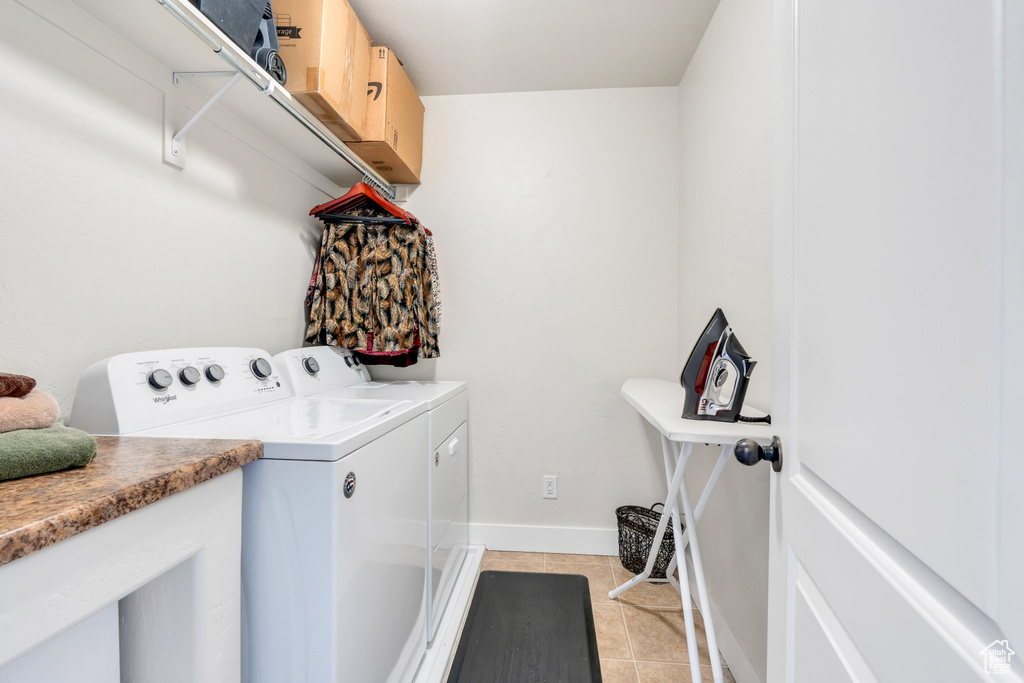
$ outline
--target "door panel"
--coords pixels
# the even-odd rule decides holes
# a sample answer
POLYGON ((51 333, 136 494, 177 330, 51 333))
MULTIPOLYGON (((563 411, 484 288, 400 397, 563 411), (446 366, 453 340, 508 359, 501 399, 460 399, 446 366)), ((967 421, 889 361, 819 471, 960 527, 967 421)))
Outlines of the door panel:
POLYGON ((817 681, 827 681, 837 683, 862 683, 858 679, 854 678, 847 669, 834 641, 808 601, 808 597, 804 590, 798 590, 795 596, 795 633, 797 641, 806 645, 795 653, 794 669, 798 680, 817 681))
MULTIPOLYGON (((793 524, 786 526, 800 584, 812 587, 835 620, 834 632, 841 630, 850 643, 843 651, 846 661, 862 657, 879 681, 919 681, 956 683, 971 680, 974 653, 986 644, 972 636, 971 630, 948 611, 969 615, 974 608, 927 568, 872 524, 823 482, 807 472, 790 479, 785 506, 793 524)), ((792 646, 798 651, 809 646, 797 640, 792 646)))
POLYGON ((819 670, 831 671, 837 680, 852 680, 861 683, 871 683, 878 680, 827 601, 804 568, 794 559, 795 587, 791 592, 795 599, 794 619, 795 623, 793 643, 801 643, 801 648, 792 648, 798 680, 832 680, 816 677, 819 670), (824 647, 820 642, 822 638, 827 639, 828 647, 824 647), (819 663, 815 662, 820 656, 826 661, 819 663), (819 650, 823 650, 825 654, 819 654, 819 650))
POLYGON ((1024 110, 1024 39, 1024 1, 1004 3, 1002 32, 997 37, 1003 41, 1002 70, 1004 74, 1002 111, 1000 121, 1003 142, 1002 193, 1002 289, 1003 331, 1001 380, 1002 408, 999 451, 999 563, 995 605, 997 620, 1013 643, 1024 643, 1024 592, 1021 588, 1024 562, 1024 500, 1021 489, 1024 478, 1024 460, 1021 456, 1019 423, 1024 412, 1024 365, 1020 361, 1020 351, 1024 347, 1024 245, 1024 194, 1020 190, 1024 185, 1024 127, 1021 123, 1021 114, 1024 110))
POLYGON ((794 392, 800 422, 799 460, 983 609, 991 577, 992 511, 988 505, 958 507, 952 499, 991 500, 995 484, 989 418, 996 314, 989 274, 998 255, 994 241, 992 10, 983 3, 885 2, 816 0, 800 2, 797 79, 799 134, 795 280, 798 309, 795 331, 801 366, 794 392), (959 552, 949 553, 951 537, 959 552))
MULTIPOLYGON (((992 641, 1020 636, 1022 595, 1024 513, 1019 486, 1006 486, 1006 476, 1024 471, 1008 444, 1007 407, 1023 409, 1018 364, 1007 354, 1023 328, 1016 285, 1021 263, 1024 166, 1012 151, 1024 152, 1024 66, 1007 56, 1024 54, 1024 11, 1019 0, 937 3, 932 0, 782 0, 776 3, 777 88, 773 415, 784 444, 784 468, 772 484, 769 681, 986 681, 981 650, 992 641)), ((1024 668, 1016 658, 1002 681, 1024 681, 1024 668)))

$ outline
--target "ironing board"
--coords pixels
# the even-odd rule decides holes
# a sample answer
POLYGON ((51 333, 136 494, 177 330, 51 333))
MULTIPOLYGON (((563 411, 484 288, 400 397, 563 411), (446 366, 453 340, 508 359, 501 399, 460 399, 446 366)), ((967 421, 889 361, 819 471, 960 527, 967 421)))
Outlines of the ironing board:
MULTIPOLYGON (((676 552, 666 572, 667 581, 681 594, 692 679, 695 683, 702 682, 686 562, 680 559, 689 545, 700 606, 705 627, 714 683, 723 683, 723 675, 709 603, 697 536, 694 531, 711 494, 720 477, 737 441, 748 437, 765 446, 772 440, 772 427, 767 424, 737 422, 733 423, 684 419, 680 417, 684 398, 684 388, 678 384, 666 380, 634 378, 623 383, 621 394, 637 411, 661 433, 665 469, 669 485, 663 514, 655 535, 645 571, 608 593, 611 599, 643 581, 660 581, 650 577, 670 515, 676 552), (685 468, 695 443, 722 445, 720 454, 695 508, 691 508, 685 477, 685 468), (682 531, 680 524, 680 507, 685 520, 686 532, 682 531), (681 578, 678 582, 672 575, 677 567, 681 578)), ((760 416, 766 414, 746 404, 743 415, 760 416)))

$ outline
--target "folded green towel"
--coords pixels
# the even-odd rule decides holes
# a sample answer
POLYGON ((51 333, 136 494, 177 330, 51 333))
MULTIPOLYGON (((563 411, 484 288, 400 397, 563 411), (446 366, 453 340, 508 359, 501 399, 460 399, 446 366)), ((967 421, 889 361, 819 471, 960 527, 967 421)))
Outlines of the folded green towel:
POLYGON ((93 460, 97 452, 97 444, 93 436, 80 430, 69 428, 58 422, 55 426, 43 429, 27 429, 0 433, 0 480, 12 479, 86 465, 93 460))

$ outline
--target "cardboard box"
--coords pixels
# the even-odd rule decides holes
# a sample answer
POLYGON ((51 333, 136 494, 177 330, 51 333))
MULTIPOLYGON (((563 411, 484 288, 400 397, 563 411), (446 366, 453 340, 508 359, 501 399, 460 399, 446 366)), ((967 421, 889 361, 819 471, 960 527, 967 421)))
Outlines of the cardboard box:
POLYGON ((369 36, 346 0, 272 0, 278 34, 279 50, 288 72, 286 88, 300 103, 344 141, 362 140, 366 106, 366 85, 369 79, 370 43, 369 36))
POLYGON ((418 184, 421 169, 424 107, 393 51, 385 47, 373 47, 371 51, 370 74, 362 142, 355 142, 348 145, 359 157, 369 164, 388 182, 418 184))

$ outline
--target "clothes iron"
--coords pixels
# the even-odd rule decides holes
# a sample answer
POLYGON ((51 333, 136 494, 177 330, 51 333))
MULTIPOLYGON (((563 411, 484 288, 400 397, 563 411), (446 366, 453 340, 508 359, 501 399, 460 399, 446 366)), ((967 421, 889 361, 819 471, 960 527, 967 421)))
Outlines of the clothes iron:
POLYGON ((680 381, 685 390, 683 418, 699 420, 762 422, 770 423, 770 416, 762 418, 751 418, 740 416, 749 378, 756 362, 750 358, 736 337, 722 310, 718 308, 705 328, 684 366, 680 381))

